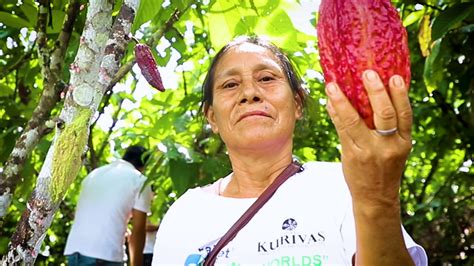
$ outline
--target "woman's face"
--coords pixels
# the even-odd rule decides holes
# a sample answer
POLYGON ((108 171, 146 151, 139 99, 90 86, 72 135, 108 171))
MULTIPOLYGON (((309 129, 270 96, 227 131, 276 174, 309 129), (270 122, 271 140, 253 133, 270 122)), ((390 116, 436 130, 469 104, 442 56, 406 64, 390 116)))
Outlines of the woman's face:
POLYGON ((243 43, 229 49, 220 60, 215 69, 215 77, 213 91, 213 102, 206 115, 213 131, 219 134, 229 149, 238 148, 249 149, 271 147, 277 147, 291 142, 296 119, 301 118, 301 103, 292 92, 286 76, 277 59, 268 49, 254 44, 243 43))

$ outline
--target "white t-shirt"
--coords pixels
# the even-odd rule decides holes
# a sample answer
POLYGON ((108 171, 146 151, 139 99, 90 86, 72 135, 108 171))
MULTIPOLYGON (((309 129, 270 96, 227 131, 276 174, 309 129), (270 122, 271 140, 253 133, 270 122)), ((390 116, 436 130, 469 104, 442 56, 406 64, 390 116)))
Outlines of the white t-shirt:
POLYGON ((146 213, 150 211, 150 206, 152 195, 150 186, 146 186, 141 190, 146 179, 133 165, 126 161, 122 160, 118 160, 110 164, 98 168, 92 171, 83 181, 80 196, 77 204, 74 222, 68 237, 64 253, 65 255, 69 255, 78 252, 83 255, 110 261, 115 261, 119 262, 123 261, 124 255, 124 250, 123 246, 126 227, 130 218, 132 209, 138 210, 146 213))
MULTIPOLYGON (((351 197, 342 173, 341 165, 337 163, 312 162, 304 164, 305 171, 296 174, 285 182, 272 197, 226 247, 222 249, 215 264, 226 265, 351 265, 351 259, 356 247, 355 238, 355 227, 353 218, 351 197)), ((231 198, 219 196, 219 187, 230 180, 230 175, 207 187, 190 189, 173 204, 161 222, 157 235, 154 252, 153 265, 197 265, 218 241, 256 199, 231 198)), ((427 257, 423 248, 415 243, 403 229, 406 245, 416 265, 427 265, 427 257)))
POLYGON ((154 245, 156 238, 156 231, 151 231, 153 232, 146 232, 146 236, 145 245, 143 250, 143 254, 153 254, 154 245))

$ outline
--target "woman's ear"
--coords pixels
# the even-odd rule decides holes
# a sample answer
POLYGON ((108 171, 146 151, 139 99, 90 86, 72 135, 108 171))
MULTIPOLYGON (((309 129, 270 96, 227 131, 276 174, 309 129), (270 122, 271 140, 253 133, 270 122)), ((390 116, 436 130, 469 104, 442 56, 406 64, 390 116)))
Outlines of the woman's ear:
POLYGON ((218 129, 216 121, 215 114, 213 110, 213 106, 212 105, 208 107, 206 114, 206 118, 208 122, 211 127, 212 131, 216 134, 218 134, 218 129))

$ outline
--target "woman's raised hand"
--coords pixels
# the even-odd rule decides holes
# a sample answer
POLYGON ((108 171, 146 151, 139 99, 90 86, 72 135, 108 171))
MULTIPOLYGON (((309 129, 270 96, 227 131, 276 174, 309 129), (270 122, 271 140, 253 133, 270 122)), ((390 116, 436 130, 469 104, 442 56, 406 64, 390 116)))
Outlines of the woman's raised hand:
POLYGON ((387 207, 399 203, 399 191, 401 178, 407 158, 412 146, 411 141, 412 112, 408 96, 408 88, 404 83, 403 78, 397 75, 392 76, 389 83, 389 93, 385 88, 381 80, 375 71, 368 70, 363 73, 364 84, 367 91, 374 114, 375 130, 369 129, 335 82, 328 84, 326 88, 326 92, 329 98, 327 108, 339 136, 342 148, 342 164, 345 177, 355 204, 360 203, 366 206, 378 206, 387 207))

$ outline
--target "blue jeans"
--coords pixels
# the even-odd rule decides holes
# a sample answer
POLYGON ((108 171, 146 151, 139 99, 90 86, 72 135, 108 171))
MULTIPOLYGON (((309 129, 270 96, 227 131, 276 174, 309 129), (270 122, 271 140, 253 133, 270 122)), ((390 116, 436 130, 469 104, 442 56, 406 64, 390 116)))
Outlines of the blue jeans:
POLYGON ((70 255, 67 255, 68 266, 118 266, 122 266, 125 264, 122 262, 116 262, 108 261, 91 257, 85 256, 77 252, 70 255))
POLYGON ((150 266, 152 265, 153 253, 145 253, 143 256, 143 266, 150 266))

